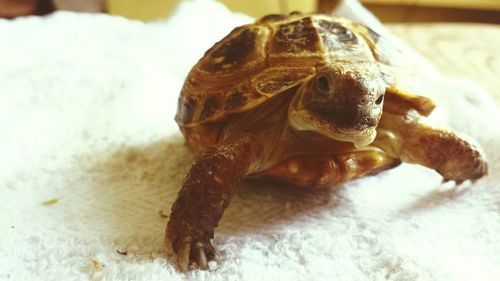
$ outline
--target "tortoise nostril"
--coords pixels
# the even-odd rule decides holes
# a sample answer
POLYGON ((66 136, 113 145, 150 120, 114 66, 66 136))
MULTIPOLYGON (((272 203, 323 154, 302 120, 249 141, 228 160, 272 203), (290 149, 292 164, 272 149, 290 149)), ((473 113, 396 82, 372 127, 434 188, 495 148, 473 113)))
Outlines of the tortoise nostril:
POLYGON ((317 86, 319 90, 326 93, 330 91, 330 83, 327 77, 323 75, 322 75, 318 77, 317 82, 317 86))
POLYGON ((383 94, 379 96, 375 102, 376 105, 380 105, 382 102, 384 98, 384 95, 383 94))

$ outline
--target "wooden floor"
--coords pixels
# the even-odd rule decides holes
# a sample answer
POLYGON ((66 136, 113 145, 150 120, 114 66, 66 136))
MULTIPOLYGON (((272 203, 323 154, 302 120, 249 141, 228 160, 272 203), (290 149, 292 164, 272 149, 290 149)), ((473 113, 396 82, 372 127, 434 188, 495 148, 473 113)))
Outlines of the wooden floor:
MULTIPOLYGON (((394 22, 471 22, 500 23, 500 0, 360 0, 361 3, 385 23, 394 22)), ((318 9, 321 11, 330 11, 342 1, 340 0, 318 0, 318 9)))
POLYGON ((423 6, 401 5, 366 4, 366 7, 380 19, 384 22, 388 23, 391 22, 474 22, 493 23, 500 24, 500 10, 469 9, 465 8, 441 7, 423 6))
POLYGON ((410 24, 388 24, 389 29, 416 50, 431 60, 439 69, 442 73, 474 81, 483 86, 495 99, 500 106, 500 47, 500 25, 485 24, 441 23, 436 23, 418 24, 412 23, 410 24))

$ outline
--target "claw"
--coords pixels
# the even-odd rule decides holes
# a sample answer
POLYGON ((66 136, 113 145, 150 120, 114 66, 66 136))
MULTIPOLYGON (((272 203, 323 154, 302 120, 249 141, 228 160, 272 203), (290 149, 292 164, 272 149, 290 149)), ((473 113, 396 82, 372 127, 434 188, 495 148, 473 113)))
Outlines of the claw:
POLYGON ((204 249, 202 244, 201 243, 197 243, 195 246, 194 253, 196 261, 200 269, 204 270, 208 270, 208 265, 207 256, 204 249))
POLYGON ((208 243, 206 246, 206 255, 208 260, 213 260, 218 261, 218 257, 217 256, 214 248, 211 243, 208 243))
POLYGON ((187 240, 180 242, 182 243, 179 248, 178 251, 177 262, 180 272, 184 272, 188 271, 189 262, 191 246, 191 239, 185 239, 187 240))

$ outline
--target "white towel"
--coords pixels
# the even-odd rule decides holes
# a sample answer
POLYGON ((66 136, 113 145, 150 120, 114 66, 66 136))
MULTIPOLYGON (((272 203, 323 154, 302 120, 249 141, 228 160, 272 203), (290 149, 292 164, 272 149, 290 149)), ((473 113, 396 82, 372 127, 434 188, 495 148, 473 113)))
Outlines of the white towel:
POLYGON ((216 231, 214 243, 221 253, 221 263, 212 263, 212 271, 194 271, 184 274, 177 272, 173 257, 164 258, 162 245, 166 220, 159 212, 167 214, 194 157, 187 149, 173 119, 178 93, 187 72, 205 50, 236 26, 251 21, 249 17, 232 13, 220 4, 210 0, 184 2, 175 14, 166 21, 147 24, 118 17, 60 12, 45 18, 32 17, 0 22, 0 280, 403 280, 500 280, 500 187, 499 181, 500 113, 489 96, 471 83, 443 78, 421 82, 432 89, 439 106, 435 114, 456 130, 474 136, 487 152, 490 164, 490 175, 473 186, 468 183, 455 189, 450 183, 442 185, 436 172, 418 166, 404 165, 376 176, 362 179, 331 190, 320 191, 270 186, 244 186, 232 202, 216 231), (52 199, 52 204, 41 204, 52 199))

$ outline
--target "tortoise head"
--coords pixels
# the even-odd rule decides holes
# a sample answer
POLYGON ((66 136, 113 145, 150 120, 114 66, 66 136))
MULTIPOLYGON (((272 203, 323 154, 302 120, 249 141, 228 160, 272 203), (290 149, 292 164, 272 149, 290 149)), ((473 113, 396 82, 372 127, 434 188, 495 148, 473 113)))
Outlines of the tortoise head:
POLYGON ((320 69, 318 73, 300 87, 290 108, 289 114, 290 122, 295 129, 302 130, 312 130, 340 141, 351 142, 357 146, 364 146, 370 144, 376 136, 376 128, 381 116, 385 89, 385 85, 377 66, 367 63, 360 64, 348 63, 344 64, 328 65, 320 69))

